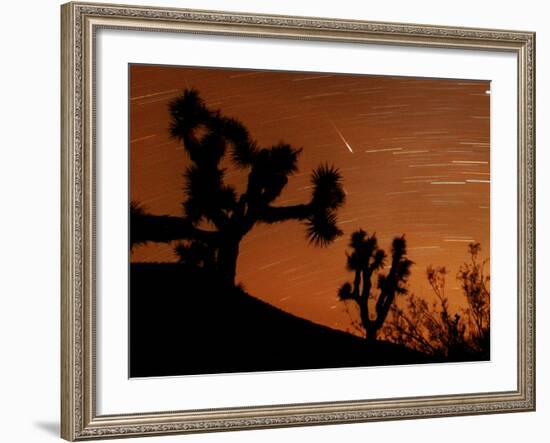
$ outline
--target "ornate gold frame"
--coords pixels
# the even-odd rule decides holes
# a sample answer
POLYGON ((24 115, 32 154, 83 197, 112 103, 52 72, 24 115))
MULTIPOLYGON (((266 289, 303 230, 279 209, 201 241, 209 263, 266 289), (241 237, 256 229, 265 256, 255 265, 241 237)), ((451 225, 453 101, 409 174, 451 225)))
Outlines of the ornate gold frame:
POLYGON ((510 31, 279 16, 99 4, 69 3, 62 6, 62 247, 61 436, 70 441, 103 438, 325 424, 522 411, 534 411, 535 405, 535 33, 510 31), (319 40, 338 42, 361 42, 433 47, 462 48, 513 52, 518 58, 518 355, 518 378, 516 391, 456 395, 255 407, 99 416, 95 412, 94 261, 95 238, 94 213, 94 34, 97 28, 112 28, 319 40))

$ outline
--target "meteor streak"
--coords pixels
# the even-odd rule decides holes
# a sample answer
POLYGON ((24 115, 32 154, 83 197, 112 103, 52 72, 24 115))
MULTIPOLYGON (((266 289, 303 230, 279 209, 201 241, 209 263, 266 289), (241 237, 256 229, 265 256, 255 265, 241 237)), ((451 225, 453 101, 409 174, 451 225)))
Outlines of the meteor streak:
POLYGON ((354 153, 353 149, 344 137, 340 130, 338 129, 334 123, 334 122, 331 121, 331 123, 337 133, 348 149, 351 153, 354 153))

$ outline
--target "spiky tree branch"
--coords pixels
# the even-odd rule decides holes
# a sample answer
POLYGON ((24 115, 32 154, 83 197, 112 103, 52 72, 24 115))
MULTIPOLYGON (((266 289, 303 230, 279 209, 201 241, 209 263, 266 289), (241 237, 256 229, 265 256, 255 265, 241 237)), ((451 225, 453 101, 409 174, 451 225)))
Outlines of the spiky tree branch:
POLYGON ((169 243, 175 239, 197 239, 214 246, 219 242, 220 236, 218 232, 211 231, 200 229, 195 226, 186 218, 166 215, 153 215, 149 214, 141 207, 135 203, 131 203, 130 214, 130 241, 132 247, 149 242, 169 243))

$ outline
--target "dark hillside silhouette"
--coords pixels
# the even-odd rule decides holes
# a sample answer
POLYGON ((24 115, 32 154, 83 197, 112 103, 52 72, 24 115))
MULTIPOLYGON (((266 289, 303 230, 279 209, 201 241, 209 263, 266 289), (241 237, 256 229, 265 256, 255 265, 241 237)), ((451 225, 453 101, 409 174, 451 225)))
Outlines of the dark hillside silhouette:
POLYGON ((220 297, 216 287, 208 284, 200 270, 190 271, 187 266, 176 263, 137 263, 131 265, 130 275, 132 291, 130 333, 130 377, 137 377, 284 370, 331 368, 425 363, 442 361, 437 357, 429 356, 401 345, 380 341, 369 343, 357 336, 314 323, 290 314, 255 298, 238 288, 232 288, 230 297, 220 297))
POLYGON ((176 251, 182 262, 197 266, 207 266, 212 275, 227 287, 234 286, 240 241, 258 223, 272 224, 292 220, 299 220, 305 224, 307 236, 312 244, 326 246, 342 233, 337 226, 336 210, 344 204, 345 196, 341 183, 341 175, 334 166, 321 165, 311 173, 312 194, 309 202, 290 206, 279 206, 274 203, 284 190, 290 176, 298 170, 298 160, 301 150, 283 142, 268 148, 259 147, 239 121, 222 115, 220 111, 208 109, 195 89, 188 89, 170 103, 171 135, 181 142, 192 163, 184 173, 185 180, 183 208, 184 215, 180 217, 147 214, 136 202, 131 205, 131 246, 148 242, 170 242, 176 240, 185 241, 176 251), (224 182, 225 169, 219 164, 225 156, 229 156, 234 167, 248 170, 248 180, 246 189, 240 196, 234 187, 224 182), (208 252, 209 257, 196 256, 208 252))

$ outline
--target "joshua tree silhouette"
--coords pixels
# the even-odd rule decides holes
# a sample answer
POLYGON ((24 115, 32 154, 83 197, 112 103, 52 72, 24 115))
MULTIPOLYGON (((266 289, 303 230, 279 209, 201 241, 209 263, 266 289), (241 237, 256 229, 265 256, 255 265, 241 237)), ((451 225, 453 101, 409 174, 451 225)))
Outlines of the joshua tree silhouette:
POLYGON ((394 238, 392 245, 392 253, 390 271, 385 275, 379 272, 377 285, 379 292, 375 302, 375 316, 371 316, 370 312, 369 301, 375 298, 372 289, 372 282, 373 274, 384 267, 386 259, 386 254, 383 250, 378 248, 378 244, 375 233, 371 237, 364 230, 359 230, 352 233, 349 245, 352 249, 352 253, 347 255, 347 269, 355 274, 353 284, 345 283, 340 289, 338 295, 340 300, 345 301, 352 300, 358 307, 361 321, 367 340, 376 340, 377 334, 385 320, 397 294, 404 294, 408 292, 405 286, 408 279, 413 262, 406 258, 406 241, 404 236, 394 238))
POLYGON ((309 202, 291 206, 278 206, 274 204, 287 184, 289 177, 297 171, 298 157, 302 151, 282 142, 269 148, 260 147, 251 139, 247 129, 238 120, 223 116, 219 110, 209 110, 195 89, 187 89, 169 104, 171 119, 170 131, 172 136, 181 142, 191 161, 185 172, 185 198, 182 204, 184 213, 182 217, 150 215, 134 202, 131 206, 131 246, 150 241, 157 242, 186 241, 176 247, 180 260, 210 267, 224 285, 234 286, 240 241, 258 223, 272 224, 289 220, 298 220, 304 222, 310 243, 322 246, 329 244, 342 233, 337 226, 336 210, 343 205, 345 198, 339 171, 333 166, 321 165, 311 173, 312 194, 309 202), (239 195, 235 188, 224 182, 225 169, 220 165, 226 155, 237 168, 248 170, 248 179, 245 191, 239 195))

